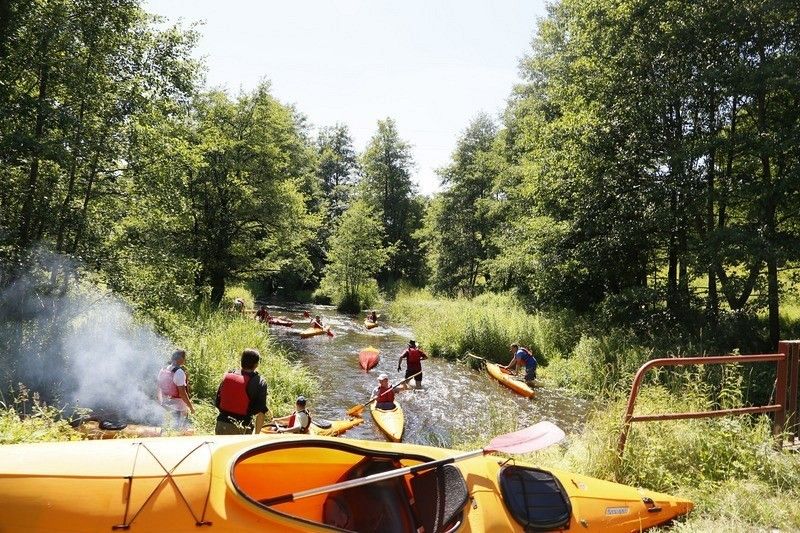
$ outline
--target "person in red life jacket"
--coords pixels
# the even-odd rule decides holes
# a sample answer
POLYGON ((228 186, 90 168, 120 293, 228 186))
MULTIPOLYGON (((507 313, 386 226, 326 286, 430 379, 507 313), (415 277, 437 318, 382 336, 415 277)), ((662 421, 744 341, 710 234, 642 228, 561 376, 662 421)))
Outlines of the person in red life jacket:
POLYGON ((315 318, 310 321, 310 326, 311 328, 324 329, 324 328, 320 315, 316 315, 315 318))
POLYGON ((269 312, 266 307, 262 305, 256 313, 255 315, 256 319, 260 322, 265 323, 269 322, 270 318, 272 318, 269 312))
POLYGON ((241 370, 237 372, 231 371, 225 374, 216 394, 215 405, 219 411, 216 423, 215 434, 220 435, 260 433, 264 423, 265 415, 268 410, 267 405, 267 384, 265 380, 256 370, 260 360, 260 354, 257 350, 249 348, 243 351, 241 357, 241 370))
POLYGON ((185 349, 176 349, 173 353, 169 364, 160 370, 157 379, 157 397, 159 402, 173 417, 177 427, 182 428, 188 426, 188 414, 195 412, 194 408, 189 396, 188 376, 184 367, 186 356, 185 349))
POLYGON ((530 349, 520 346, 518 343, 510 344, 510 350, 513 355, 510 363, 502 368, 509 370, 515 370, 521 366, 524 366, 526 370, 525 377, 525 382, 530 385, 534 384, 536 380, 538 364, 530 349))
POLYGON ((387 374, 383 373, 379 375, 378 380, 379 385, 373 390, 371 398, 377 398, 376 403, 376 408, 384 410, 392 410, 395 408, 394 399, 395 394, 394 391, 394 387, 390 386, 388 376, 387 374))
POLYGON ((377 323, 378 318, 376 313, 377 312, 373 311, 368 315, 367 320, 373 323, 377 323))
POLYGON ((284 417, 274 418, 271 422, 275 424, 277 433, 297 433, 308 434, 312 422, 310 413, 306 410, 306 398, 302 395, 297 397, 295 411, 290 415, 284 417))
POLYGON ((418 349, 414 340, 409 340, 408 347, 399 358, 397 367, 398 373, 401 369, 401 364, 403 359, 406 358, 406 369, 405 378, 409 378, 416 374, 414 378, 417 387, 421 387, 422 379, 422 370, 421 361, 427 359, 428 357, 425 353, 418 349))

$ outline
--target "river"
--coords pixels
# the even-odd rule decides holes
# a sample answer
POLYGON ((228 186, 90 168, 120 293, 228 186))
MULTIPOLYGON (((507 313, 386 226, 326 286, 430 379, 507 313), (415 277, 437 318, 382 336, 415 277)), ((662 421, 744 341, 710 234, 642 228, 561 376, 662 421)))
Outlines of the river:
MULTIPOLYGON (((556 423, 568 434, 580 431, 589 411, 589 402, 571 396, 562 389, 538 388, 535 399, 524 399, 489 377, 485 370, 473 370, 463 364, 439 358, 430 358, 423 362, 424 380, 422 389, 411 389, 398 393, 397 398, 405 413, 406 424, 403 442, 449 447, 455 440, 476 439, 514 428, 514 420, 519 428, 544 420, 556 423), (508 417, 509 422, 499 420, 508 417)), ((322 335, 302 340, 288 328, 273 326, 271 330, 278 342, 287 347, 318 377, 319 391, 309 402, 309 410, 313 416, 330 419, 343 419, 347 409, 368 400, 381 372, 388 374, 393 384, 404 378, 405 361, 401 372, 397 372, 397 360, 414 334, 408 327, 381 319, 378 327, 368 331, 363 324, 364 315, 356 316, 338 313, 332 306, 279 304, 269 303, 267 307, 272 315, 289 317, 301 329, 307 327, 309 319, 302 316, 305 309, 312 315, 320 314, 326 326, 331 326, 335 336, 322 335), (379 349, 381 358, 378 366, 367 373, 360 368, 357 353, 368 346, 379 349)), ((374 425, 367 409, 364 415, 366 422, 347 432, 347 437, 380 440, 385 439, 374 425)))

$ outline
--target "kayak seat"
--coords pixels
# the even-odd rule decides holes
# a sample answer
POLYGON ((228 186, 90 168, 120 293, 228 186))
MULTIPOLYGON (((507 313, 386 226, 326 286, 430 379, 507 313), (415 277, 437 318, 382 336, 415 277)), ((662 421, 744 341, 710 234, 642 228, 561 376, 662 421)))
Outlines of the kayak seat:
MULTIPOLYGON (((368 533, 401 533, 412 532, 416 530, 413 517, 402 477, 398 477, 335 492, 326 497, 323 508, 323 522, 328 525, 347 530, 368 533)), ((400 467, 391 459, 367 457, 347 471, 338 481, 343 481, 360 478, 400 467)))
POLYGON ((465 481, 460 471, 454 465, 446 465, 413 476, 410 481, 418 515, 426 533, 435 533, 452 530, 463 520, 463 512, 468 500, 468 493, 465 481))
POLYGON ((571 503, 563 487, 557 478, 550 473, 539 469, 511 465, 502 468, 499 475, 501 492, 505 504, 515 519, 528 531, 542 531, 563 528, 569 524, 571 515, 571 503))

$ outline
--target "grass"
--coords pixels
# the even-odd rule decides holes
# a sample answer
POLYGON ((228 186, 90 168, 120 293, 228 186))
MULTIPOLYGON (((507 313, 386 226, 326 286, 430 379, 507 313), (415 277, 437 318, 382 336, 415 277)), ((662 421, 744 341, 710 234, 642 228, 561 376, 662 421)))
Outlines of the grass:
POLYGON ((44 442, 78 440, 82 440, 82 435, 74 430, 62 417, 62 413, 54 407, 46 405, 39 400, 38 394, 30 392, 24 385, 20 384, 17 391, 13 393, 12 400, 8 402, 0 402, 0 444, 12 444, 34 442, 44 442))

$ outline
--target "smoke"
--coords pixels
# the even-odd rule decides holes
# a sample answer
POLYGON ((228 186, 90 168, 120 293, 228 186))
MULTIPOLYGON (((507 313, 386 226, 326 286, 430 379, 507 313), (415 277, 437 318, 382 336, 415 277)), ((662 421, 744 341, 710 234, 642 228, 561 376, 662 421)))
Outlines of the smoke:
POLYGON ((161 425, 164 411, 155 400, 156 378, 160 366, 166 361, 171 350, 168 342, 149 327, 135 321, 131 308, 109 291, 87 280, 75 263, 65 257, 38 250, 33 255, 31 265, 23 275, 15 275, 0 292, 0 381, 3 396, 21 382, 49 403, 71 410, 76 407, 90 408, 101 415, 126 421, 161 425))

